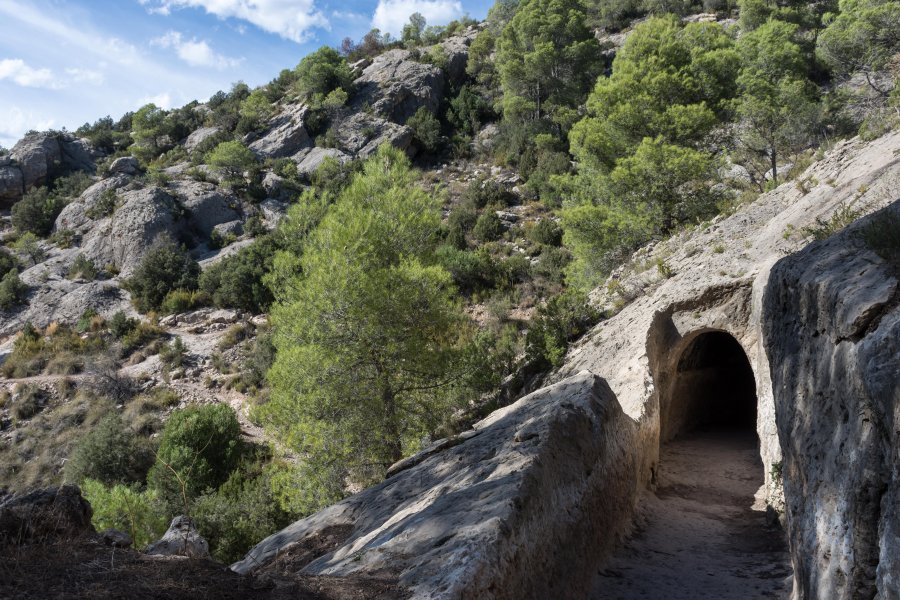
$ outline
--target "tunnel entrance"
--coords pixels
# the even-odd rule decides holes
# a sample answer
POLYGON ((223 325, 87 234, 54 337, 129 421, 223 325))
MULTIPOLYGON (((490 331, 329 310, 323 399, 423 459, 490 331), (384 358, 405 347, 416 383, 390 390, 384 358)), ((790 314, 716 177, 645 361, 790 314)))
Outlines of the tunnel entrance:
POLYGON ((749 360, 743 349, 734 337, 724 331, 708 331, 700 333, 688 342, 677 358, 669 391, 661 400, 661 442, 667 442, 682 434, 698 430, 726 430, 755 432, 757 401, 755 379, 749 360))
POLYGON ((758 600, 787 597, 790 591, 790 559, 783 531, 768 525, 763 500, 756 495, 765 481, 756 428, 757 402, 755 379, 747 354, 735 338, 721 330, 704 330, 683 336, 661 359, 654 375, 659 386, 660 448, 654 488, 645 492, 639 504, 635 530, 600 568, 589 596, 590 600, 642 600, 661 597, 670 600, 758 600))

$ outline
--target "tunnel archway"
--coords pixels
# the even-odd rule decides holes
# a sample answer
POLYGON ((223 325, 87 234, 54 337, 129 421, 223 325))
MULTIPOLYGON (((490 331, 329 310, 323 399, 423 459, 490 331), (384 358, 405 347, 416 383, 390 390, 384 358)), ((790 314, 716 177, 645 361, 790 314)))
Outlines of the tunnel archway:
POLYGON ((660 441, 664 443, 682 434, 701 429, 756 431, 757 399, 755 377, 747 355, 738 341, 729 333, 719 330, 708 330, 696 334, 686 340, 673 358, 674 364, 670 386, 661 403, 660 441))

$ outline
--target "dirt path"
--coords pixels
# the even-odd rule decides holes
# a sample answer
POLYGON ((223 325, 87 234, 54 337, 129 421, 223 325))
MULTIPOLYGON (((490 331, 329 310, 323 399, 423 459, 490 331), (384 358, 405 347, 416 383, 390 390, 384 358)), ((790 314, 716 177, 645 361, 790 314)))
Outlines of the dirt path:
POLYGON ((704 598, 721 600, 785 599, 789 593, 790 563, 784 536, 780 529, 767 527, 763 506, 753 507, 755 493, 762 483, 762 470, 753 433, 714 432, 692 434, 664 446, 661 453, 659 484, 656 493, 647 493, 640 505, 637 530, 600 570, 591 595, 591 600, 626 600, 641 599, 694 600, 704 598))

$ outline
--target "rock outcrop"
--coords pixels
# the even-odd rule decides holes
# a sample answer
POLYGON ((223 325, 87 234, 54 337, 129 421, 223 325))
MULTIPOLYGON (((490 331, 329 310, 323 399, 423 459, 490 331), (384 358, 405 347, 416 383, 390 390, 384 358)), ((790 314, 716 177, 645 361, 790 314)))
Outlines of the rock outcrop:
POLYGON ((584 596, 595 570, 583 558, 586 551, 602 554, 628 525, 627 517, 638 493, 641 477, 631 451, 637 426, 623 412, 604 381, 585 372, 529 396, 489 416, 460 439, 444 442, 445 451, 425 455, 382 483, 295 524, 262 542, 232 568, 241 573, 265 571, 277 554, 280 561, 286 560, 322 531, 343 531, 343 535, 321 556, 306 556, 306 564, 293 563, 305 574, 347 575, 364 571, 393 573, 415 598, 562 598, 584 596))
POLYGON ((198 559, 210 559, 208 543, 198 532, 192 518, 182 515, 174 518, 166 532, 161 539, 149 545, 145 550, 145 554, 153 556, 174 556, 198 559))
POLYGON ((93 161, 91 148, 87 141, 76 138, 71 134, 55 132, 29 132, 14 145, 8 157, 0 157, 0 202, 10 205, 21 198, 29 189, 46 183, 52 178, 79 170, 93 173, 96 167, 93 161))
POLYGON ((433 113, 438 111, 444 87, 444 75, 438 67, 413 60, 409 50, 396 49, 385 52, 374 58, 371 64, 364 69, 360 77, 354 82, 357 90, 353 98, 351 105, 356 113, 364 107, 369 107, 371 111, 395 123, 403 124, 423 106, 433 113))
POLYGON ((212 184, 192 181, 177 181, 170 184, 168 189, 175 197, 179 199, 182 206, 187 212, 193 226, 208 237, 218 225, 235 221, 240 219, 240 200, 231 193, 223 190, 212 184))
POLYGON ((34 491, 24 495, 11 497, 0 503, 0 542, 7 543, 44 542, 76 537, 95 532, 91 524, 92 510, 90 505, 82 496, 78 487, 69 485, 56 488, 48 488, 34 491))
MULTIPOLYGON (((839 234, 779 261, 771 271, 763 305, 764 340, 771 363, 777 426, 784 459, 780 469, 784 482, 788 530, 795 572, 795 599, 821 599, 900 598, 900 281, 900 266, 882 259, 869 247, 860 232, 880 221, 900 228, 900 201, 890 208, 861 221, 839 234)), ((900 200, 900 188, 894 188, 895 196, 900 200)))
POLYGON ((249 148, 258 156, 262 158, 279 158, 292 156, 298 152, 313 145, 309 135, 304 125, 304 119, 308 109, 304 104, 285 106, 281 111, 270 120, 267 130, 257 139, 249 143, 249 148))

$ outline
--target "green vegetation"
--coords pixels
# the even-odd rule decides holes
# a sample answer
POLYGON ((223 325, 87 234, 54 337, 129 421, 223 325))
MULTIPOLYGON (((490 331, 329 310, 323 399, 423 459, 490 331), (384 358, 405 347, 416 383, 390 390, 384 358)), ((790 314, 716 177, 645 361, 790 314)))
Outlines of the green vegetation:
POLYGON ((183 247, 168 239, 162 239, 151 248, 133 274, 124 284, 132 296, 133 303, 142 312, 159 309, 167 295, 174 290, 193 290, 197 288, 200 268, 183 247))
POLYGON ((66 480, 79 482, 89 478, 108 485, 133 483, 143 481, 154 459, 152 452, 146 441, 127 428, 119 414, 114 412, 103 419, 80 440, 65 464, 66 480))
POLYGON ((344 99, 352 90, 353 77, 345 58, 332 48, 325 46, 303 58, 295 70, 294 92, 304 101, 315 107, 320 107, 328 97, 338 91, 344 92, 344 99))
POLYGON ((233 140, 220 143, 206 155, 206 162, 212 167, 219 170, 224 176, 226 183, 243 182, 243 173, 256 165, 256 157, 245 145, 238 141, 233 140))
POLYGON ((266 312, 273 300, 270 289, 263 282, 263 278, 270 269, 276 249, 274 238, 266 236, 256 240, 253 244, 222 260, 204 271, 199 280, 199 288, 208 295, 216 306, 226 308, 235 308, 256 313, 266 312))
POLYGON ((25 300, 29 287, 20 279, 17 268, 12 268, 5 273, 0 279, 0 310, 7 311, 12 309, 19 305, 25 300))

